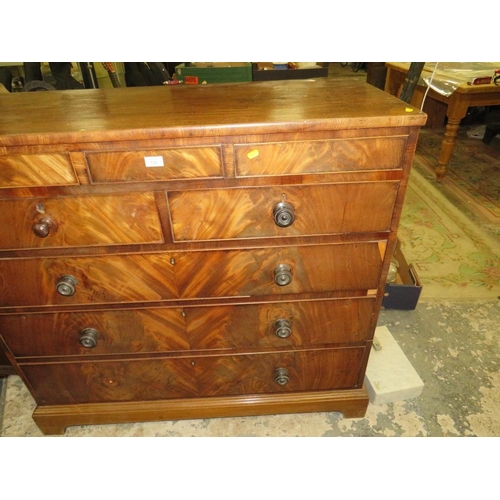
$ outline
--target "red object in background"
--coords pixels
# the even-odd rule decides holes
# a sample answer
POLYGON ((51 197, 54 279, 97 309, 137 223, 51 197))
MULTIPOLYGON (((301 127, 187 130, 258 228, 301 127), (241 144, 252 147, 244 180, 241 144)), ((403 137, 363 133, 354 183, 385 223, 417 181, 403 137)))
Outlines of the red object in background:
POLYGON ((492 77, 475 77, 477 78, 473 78, 470 82, 466 82, 470 85, 475 85, 490 84, 492 80, 492 77))
POLYGON ((185 76, 184 79, 184 83, 189 84, 198 84, 198 76, 185 76))

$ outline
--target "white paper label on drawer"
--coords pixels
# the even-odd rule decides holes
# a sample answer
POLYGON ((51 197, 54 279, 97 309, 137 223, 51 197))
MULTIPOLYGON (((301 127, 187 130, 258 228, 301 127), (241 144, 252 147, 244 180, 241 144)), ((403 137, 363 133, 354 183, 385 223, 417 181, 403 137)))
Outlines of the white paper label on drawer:
POLYGON ((163 167, 164 165, 163 157, 161 156, 146 156, 148 157, 144 157, 145 165, 147 167, 163 167))

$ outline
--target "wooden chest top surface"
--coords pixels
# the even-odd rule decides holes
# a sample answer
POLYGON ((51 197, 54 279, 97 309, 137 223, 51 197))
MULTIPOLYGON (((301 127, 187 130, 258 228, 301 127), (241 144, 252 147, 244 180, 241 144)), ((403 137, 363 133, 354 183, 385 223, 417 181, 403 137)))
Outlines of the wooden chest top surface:
POLYGON ((301 132, 352 128, 418 126, 425 124, 426 115, 415 108, 410 111, 407 104, 366 83, 330 79, 278 82, 253 82, 249 83, 103 89, 72 90, 57 92, 14 93, 0 96, 0 146, 11 146, 79 142, 174 138, 184 136, 199 137, 259 133, 301 132))

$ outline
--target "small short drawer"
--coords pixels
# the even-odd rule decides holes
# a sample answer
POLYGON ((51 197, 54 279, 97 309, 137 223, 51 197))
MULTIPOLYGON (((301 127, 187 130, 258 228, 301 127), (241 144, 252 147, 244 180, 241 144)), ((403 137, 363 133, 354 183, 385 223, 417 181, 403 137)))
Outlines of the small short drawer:
POLYGON ((160 308, 148 310, 127 310, 71 312, 20 314, 0 316, 0 334, 16 358, 55 356, 86 356, 116 354, 147 353, 190 350, 186 335, 185 320, 182 309, 176 308, 160 308))
POLYGON ((260 354, 243 354, 119 360, 29 364, 20 365, 31 387, 38 404, 71 404, 128 401, 139 401, 206 396, 222 396, 300 391, 329 390, 352 388, 356 386, 364 354, 365 347, 291 351, 260 354))
POLYGON ((267 175, 312 174, 342 171, 351 171, 402 168, 402 164, 408 136, 392 136, 390 137, 378 137, 323 140, 319 141, 289 142, 243 144, 235 145, 234 150, 237 176, 246 177, 267 175))
POLYGON ((21 199, 0 201, 0 224, 5 230, 0 242, 0 249, 22 249, 52 247, 67 247, 128 244, 155 243, 163 242, 162 230, 154 197, 151 193, 134 193, 132 194, 105 196, 86 196, 39 199, 21 199))
POLYGON ((193 349, 212 349, 272 347, 300 346, 304 347, 321 345, 363 342, 367 340, 374 306, 375 298, 362 298, 272 303, 244 305, 198 307, 186 307, 184 311, 189 341, 193 349))
POLYGON ((389 231, 399 184, 398 182, 366 182, 325 185, 230 189, 202 191, 169 192, 167 196, 171 215, 173 236, 176 241, 253 238, 288 236, 323 235, 345 233, 389 231))
POLYGON ((206 147, 198 147, 171 149, 145 150, 86 153, 86 157, 93 182, 106 183, 124 182, 184 180, 206 178, 223 178, 223 171, 220 146, 208 146, 206 147))
POLYGON ((61 153, 62 154, 46 154, 16 155, 0 156, 0 189, 8 188, 67 185, 79 184, 72 164, 69 155, 61 153))

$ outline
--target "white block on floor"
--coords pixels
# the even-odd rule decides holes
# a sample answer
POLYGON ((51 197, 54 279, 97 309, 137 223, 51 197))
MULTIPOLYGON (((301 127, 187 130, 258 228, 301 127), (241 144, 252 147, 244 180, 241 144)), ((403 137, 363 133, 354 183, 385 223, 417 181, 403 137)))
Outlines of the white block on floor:
POLYGON ((375 334, 375 339, 381 347, 380 351, 372 348, 366 371, 365 382, 371 404, 384 404, 419 397, 423 390, 424 384, 412 365, 395 340, 386 326, 376 327, 375 334))

